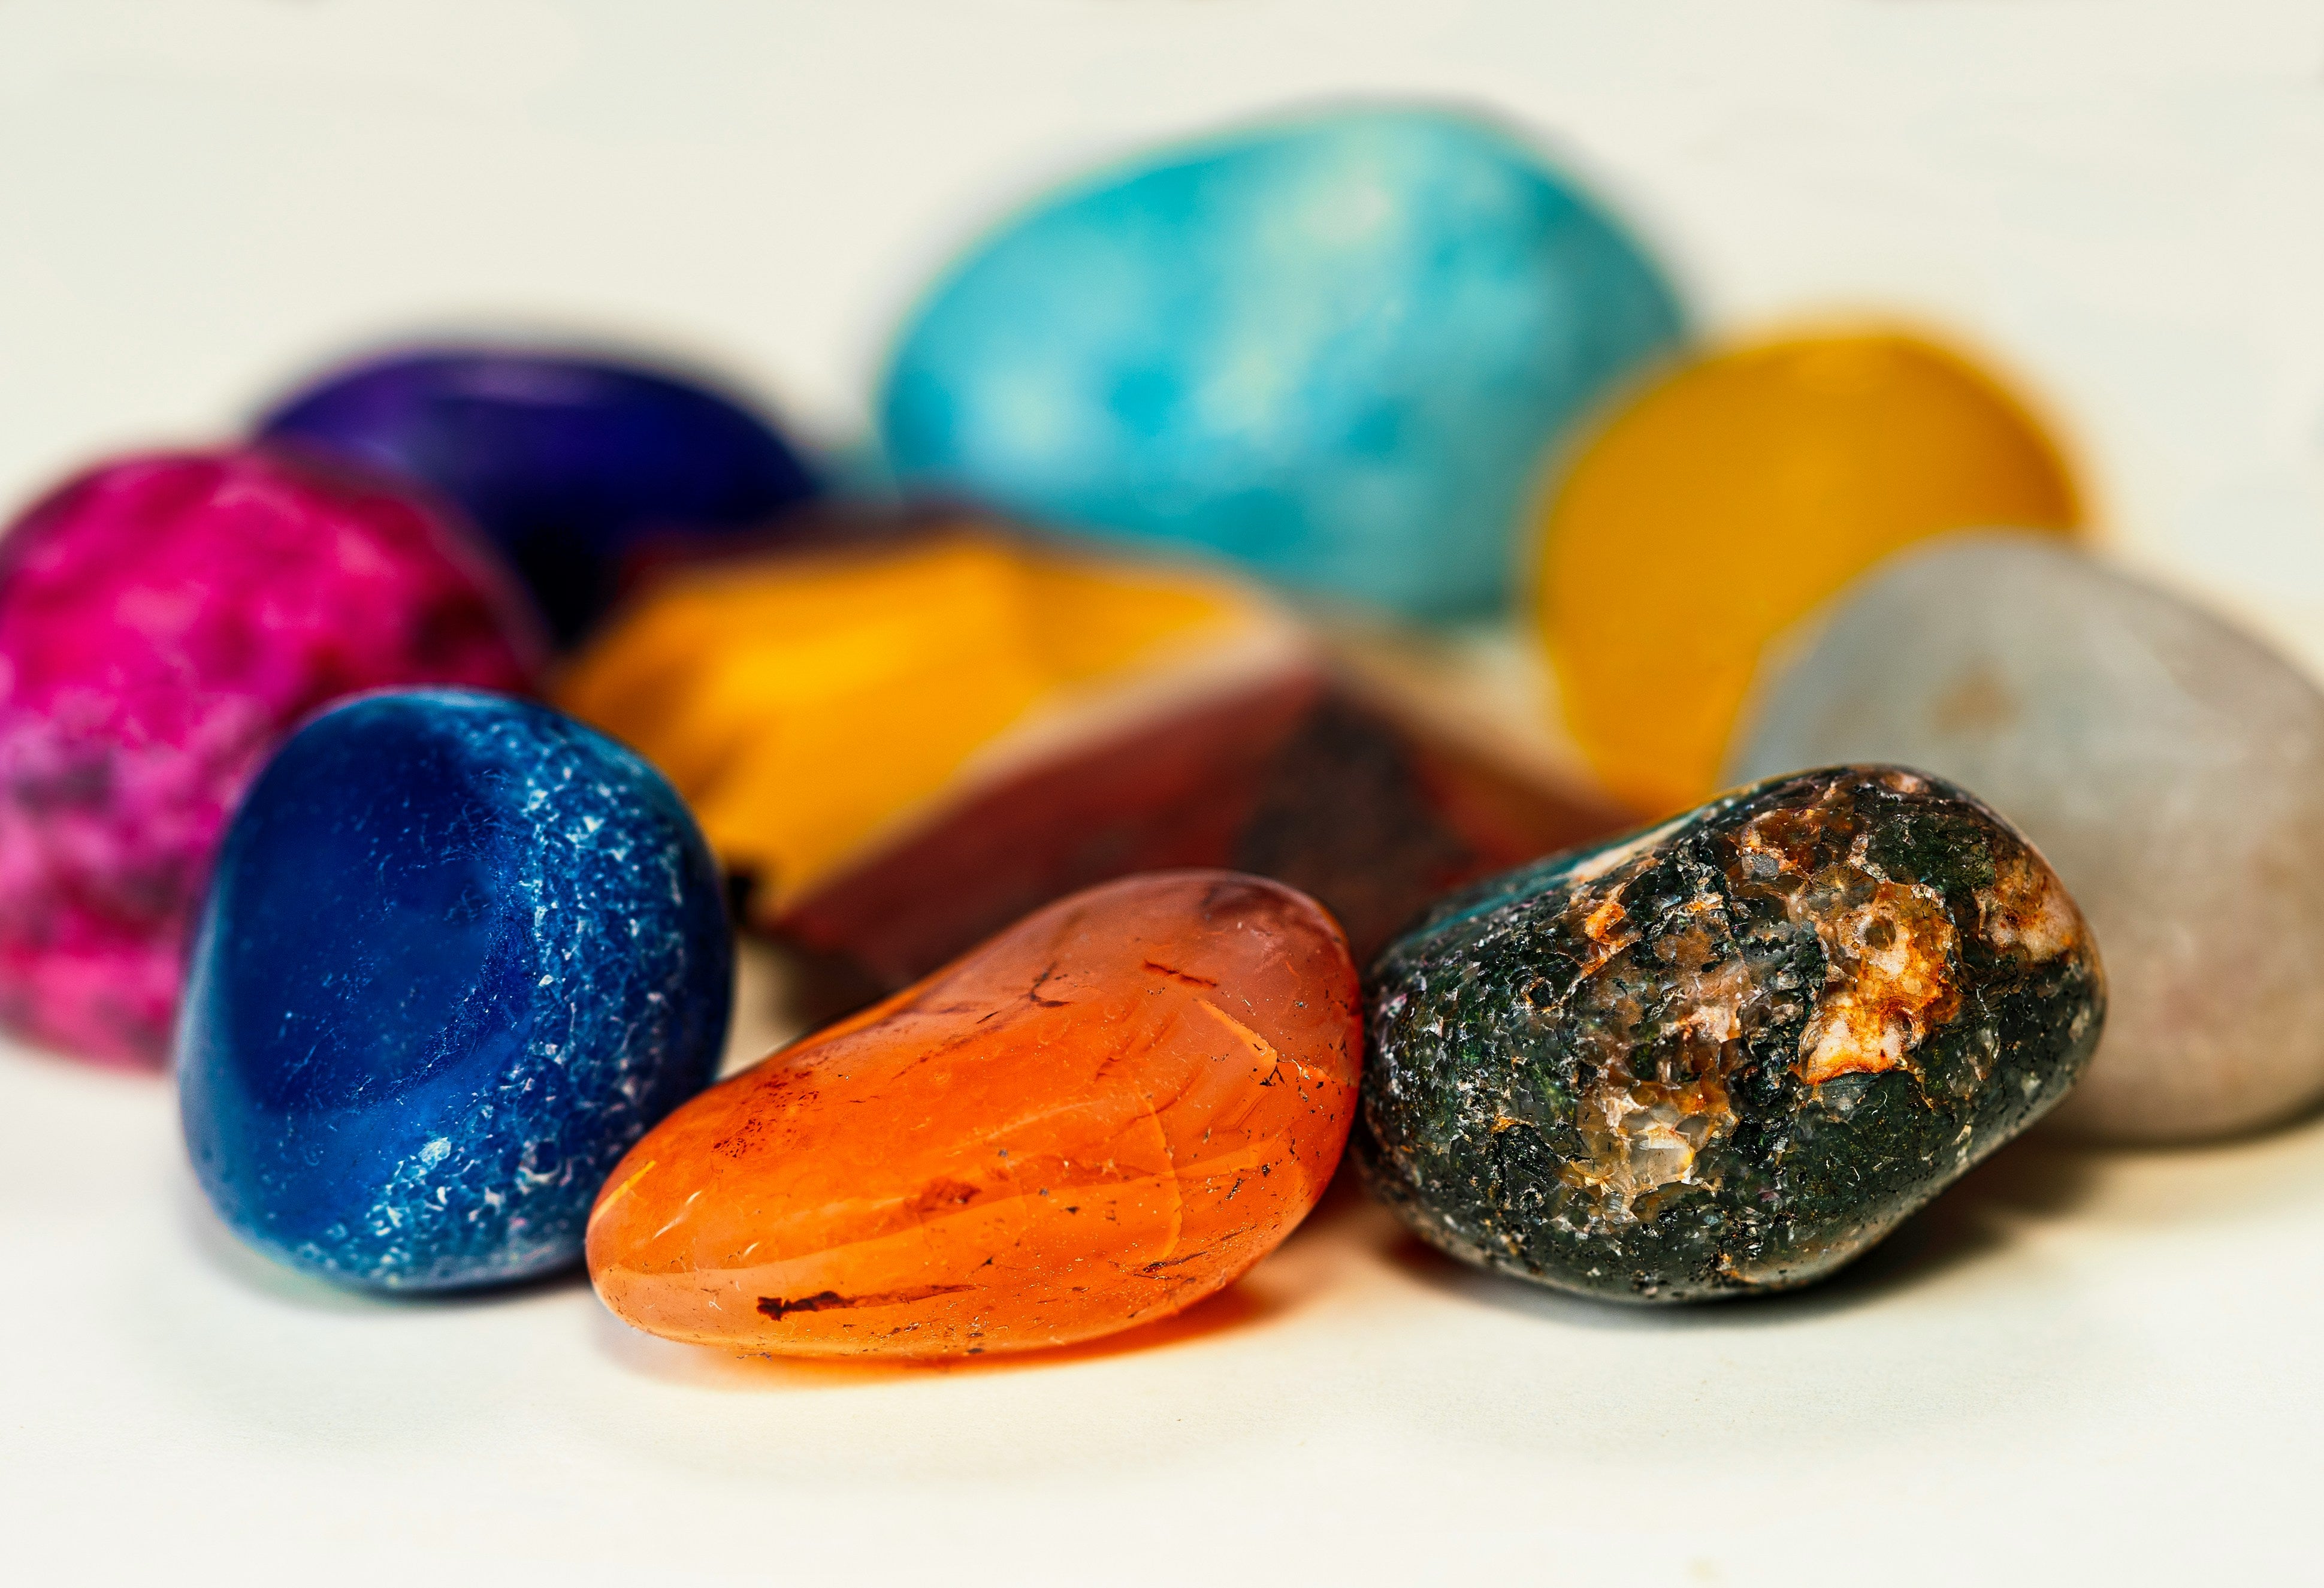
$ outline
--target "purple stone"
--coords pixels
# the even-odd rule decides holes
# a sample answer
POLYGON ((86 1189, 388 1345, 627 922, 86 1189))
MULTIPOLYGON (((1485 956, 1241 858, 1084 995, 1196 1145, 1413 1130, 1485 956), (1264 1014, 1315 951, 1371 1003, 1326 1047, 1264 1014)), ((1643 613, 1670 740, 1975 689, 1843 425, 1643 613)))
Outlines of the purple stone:
POLYGON ((259 423, 262 438, 325 449, 416 477, 462 507, 520 570, 561 645, 578 637, 620 594, 625 569, 678 543, 720 539, 758 527, 816 494, 816 483, 797 452, 742 403, 697 383, 640 365, 543 351, 447 347, 401 351, 339 368, 283 401, 259 423))

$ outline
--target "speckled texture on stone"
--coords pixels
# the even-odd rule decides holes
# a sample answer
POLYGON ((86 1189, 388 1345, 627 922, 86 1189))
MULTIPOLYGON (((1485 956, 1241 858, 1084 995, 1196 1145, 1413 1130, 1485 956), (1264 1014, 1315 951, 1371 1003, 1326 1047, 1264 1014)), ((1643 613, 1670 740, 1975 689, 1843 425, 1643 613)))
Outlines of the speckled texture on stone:
POLYGON ((1837 600, 1806 653, 1764 685, 1766 702, 1736 764, 1752 777, 1840 760, 1881 759, 1911 764, 1975 788, 2042 847, 2082 906, 2107 958, 2114 991, 2105 1039, 2087 1077, 2056 1117, 2061 1127, 2116 1140, 2197 1140, 2268 1124, 2324 1098, 2324 693, 2265 645, 2173 596, 2066 550, 2015 535, 1955 537, 1887 564, 1837 600))
POLYGON ((511 1280, 570 1264, 581 1254, 586 1212, 606 1172, 643 1132, 712 1078, 728 1020, 733 957, 715 866, 690 818, 659 774, 610 741, 543 707, 459 690, 367 696, 302 728, 263 772, 229 830, 195 951, 180 1036, 180 1083, 186 1135, 200 1182, 226 1222, 252 1244, 297 1267, 357 1286, 426 1290, 511 1280))
POLYGON ((1461 1259, 1561 1288, 1616 1299, 1685 1302, 1808 1283, 1842 1265, 2063 1097, 2093 1048, 2104 1017, 2104 980, 2094 948, 2064 888, 2021 836, 1960 789, 1892 768, 1816 771, 1742 790, 1636 836, 1537 863, 1448 900, 1374 966, 1368 994, 1371 1048, 1356 1149, 1370 1186, 1424 1238, 1461 1259))
POLYGON ((0 1019, 14 1031, 86 1057, 154 1065, 164 1061, 187 945, 220 832, 257 768, 303 716, 326 702, 371 688, 438 683, 523 690, 541 653, 531 617, 504 571, 417 499, 382 480, 246 450, 122 457, 75 478, 23 513, 0 544, 0 1019))

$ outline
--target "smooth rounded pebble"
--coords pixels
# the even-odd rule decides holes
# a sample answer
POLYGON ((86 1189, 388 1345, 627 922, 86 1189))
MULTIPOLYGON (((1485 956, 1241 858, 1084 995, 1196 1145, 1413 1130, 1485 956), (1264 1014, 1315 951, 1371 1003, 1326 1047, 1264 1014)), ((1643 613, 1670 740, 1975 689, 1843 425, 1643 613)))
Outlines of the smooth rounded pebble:
POLYGON ((1309 898, 1280 884, 1222 871, 1174 871, 1122 878, 1049 904, 902 993, 776 1053, 687 1104, 646 1138, 616 1169, 591 1217, 587 1260, 605 1304, 635 1327, 683 1342, 778 1354, 955 1356, 1069 1344, 1168 1316, 1231 1284, 1307 1214, 1332 1179, 1354 1111, 1361 1049, 1357 972, 1334 921, 1309 898))
POLYGON ((890 463, 910 489, 972 497, 1032 522, 1236 559, 1286 586, 1431 616, 1481 612, 1503 599, 1514 572, 1520 521, 1557 437, 1611 387, 1676 343, 1683 318, 1669 282, 1618 221, 1528 146, 1490 124, 1437 110, 1366 107, 1245 129, 1148 156, 1047 198, 982 242, 941 281, 902 332, 887 379, 881 416, 890 463))
POLYGON ((2078 494, 2064 458, 2038 420, 1997 375, 1959 352, 1914 335, 1876 326, 1746 343, 1687 364, 1638 393, 1580 448, 1544 519, 1540 568, 1543 630, 1570 730, 1612 791, 1645 815, 1670 814, 1713 794, 1765 646, 1882 558, 1928 536, 1996 524, 2067 532, 2082 521, 2078 494))
POLYGON ((1454 897, 1383 955, 1368 981, 1370 1043, 1355 1152, 1374 1191, 1424 1238, 1462 1260, 1560 1288, 1618 1301, 1681 1302, 1763 1293, 1814 1281, 1855 1258, 2064 1096, 2091 1054, 2105 1016, 2105 975, 2071 898, 2024 838, 1963 790, 1901 769, 1863 765, 1809 772, 1739 790, 1634 837, 1551 858, 1454 897))
POLYGON ((2035 841, 2080 900, 2107 958, 2114 994, 2105 1040, 2088 1077, 2056 1117, 2062 1127, 2119 1141, 2194 1140, 2277 1122, 2324 1097, 2324 692, 2261 642, 2172 595, 2066 549, 2018 536, 1958 536, 1892 561, 1846 592, 1817 621, 1809 648, 1761 684, 1765 699, 1735 767, 1745 778, 1842 759, 1874 757, 1904 762, 1973 786, 2035 841))
POLYGON ((519 569, 561 643, 576 640, 616 600, 629 566, 651 550, 752 531, 816 494, 816 482, 794 448, 747 405, 698 381, 641 364, 536 348, 477 346, 410 349, 335 369, 284 400, 260 422, 260 435, 400 472, 424 482, 464 510, 519 569))
POLYGON ((127 457, 81 475, 26 512, 0 540, 0 1020, 17 1033, 88 1058, 157 1066, 164 1060, 194 917, 226 817, 258 768, 300 719, 324 703, 371 688, 436 682, 521 691, 531 682, 543 649, 521 594, 489 553, 394 483, 254 451, 127 457))
POLYGON ((728 1021, 733 955, 715 865, 690 818, 661 778, 623 748, 540 706, 448 689, 374 695, 309 723, 266 767, 229 829, 195 950, 178 1047, 184 1132, 200 1183, 226 1224, 275 1259, 350 1286, 422 1291, 514 1280, 577 1260, 589 1203, 622 1152, 713 1076, 728 1021))

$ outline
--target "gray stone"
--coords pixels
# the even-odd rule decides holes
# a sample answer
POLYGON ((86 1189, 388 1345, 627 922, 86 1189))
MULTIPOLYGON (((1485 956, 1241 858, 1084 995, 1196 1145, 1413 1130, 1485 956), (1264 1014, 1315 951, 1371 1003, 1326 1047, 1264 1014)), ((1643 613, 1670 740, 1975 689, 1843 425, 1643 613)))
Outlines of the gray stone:
POLYGON ((2192 1140, 2273 1123, 2324 1097, 2324 694, 2266 645, 2177 597, 2046 540, 1980 532, 1949 538, 1882 565, 1812 620, 1805 647, 1766 670, 1732 774, 1740 782, 1814 766, 1875 761, 1914 766, 1971 789, 2034 839, 2082 908, 2107 965, 2112 1002, 2101 1046, 2086 1078, 2054 1116, 2061 1126, 2112 1140, 2192 1140))

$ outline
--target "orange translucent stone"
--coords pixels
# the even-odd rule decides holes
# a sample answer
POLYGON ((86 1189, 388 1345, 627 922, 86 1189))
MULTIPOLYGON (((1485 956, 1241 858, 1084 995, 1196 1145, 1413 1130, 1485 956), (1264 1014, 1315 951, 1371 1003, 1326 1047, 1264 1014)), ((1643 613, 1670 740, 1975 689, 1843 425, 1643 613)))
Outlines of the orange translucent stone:
POLYGON ((1548 512, 1542 560, 1542 623, 1572 732, 1614 792, 1641 810, 1659 814, 1695 804, 1719 787, 1722 760, 1764 648, 1862 571, 1914 540, 1965 527, 2066 531, 2082 521, 2077 493, 2058 449, 2019 401, 1967 359, 1911 335, 1878 331, 1789 337, 1731 350, 1682 367, 1619 411, 1578 456, 1548 512))
POLYGON ((1336 924, 1297 891, 1232 872, 1175 872, 1130 877, 1058 900, 897 996, 775 1055, 694 1100, 645 1137, 610 1177, 589 1223, 587 1264, 601 1297, 632 1326, 681 1341, 775 1353, 943 1356, 1069 1344, 1168 1316, 1229 1285, 1285 1237, 1315 1203, 1334 1170, 1353 1117, 1361 1057, 1357 974, 1336 924))

